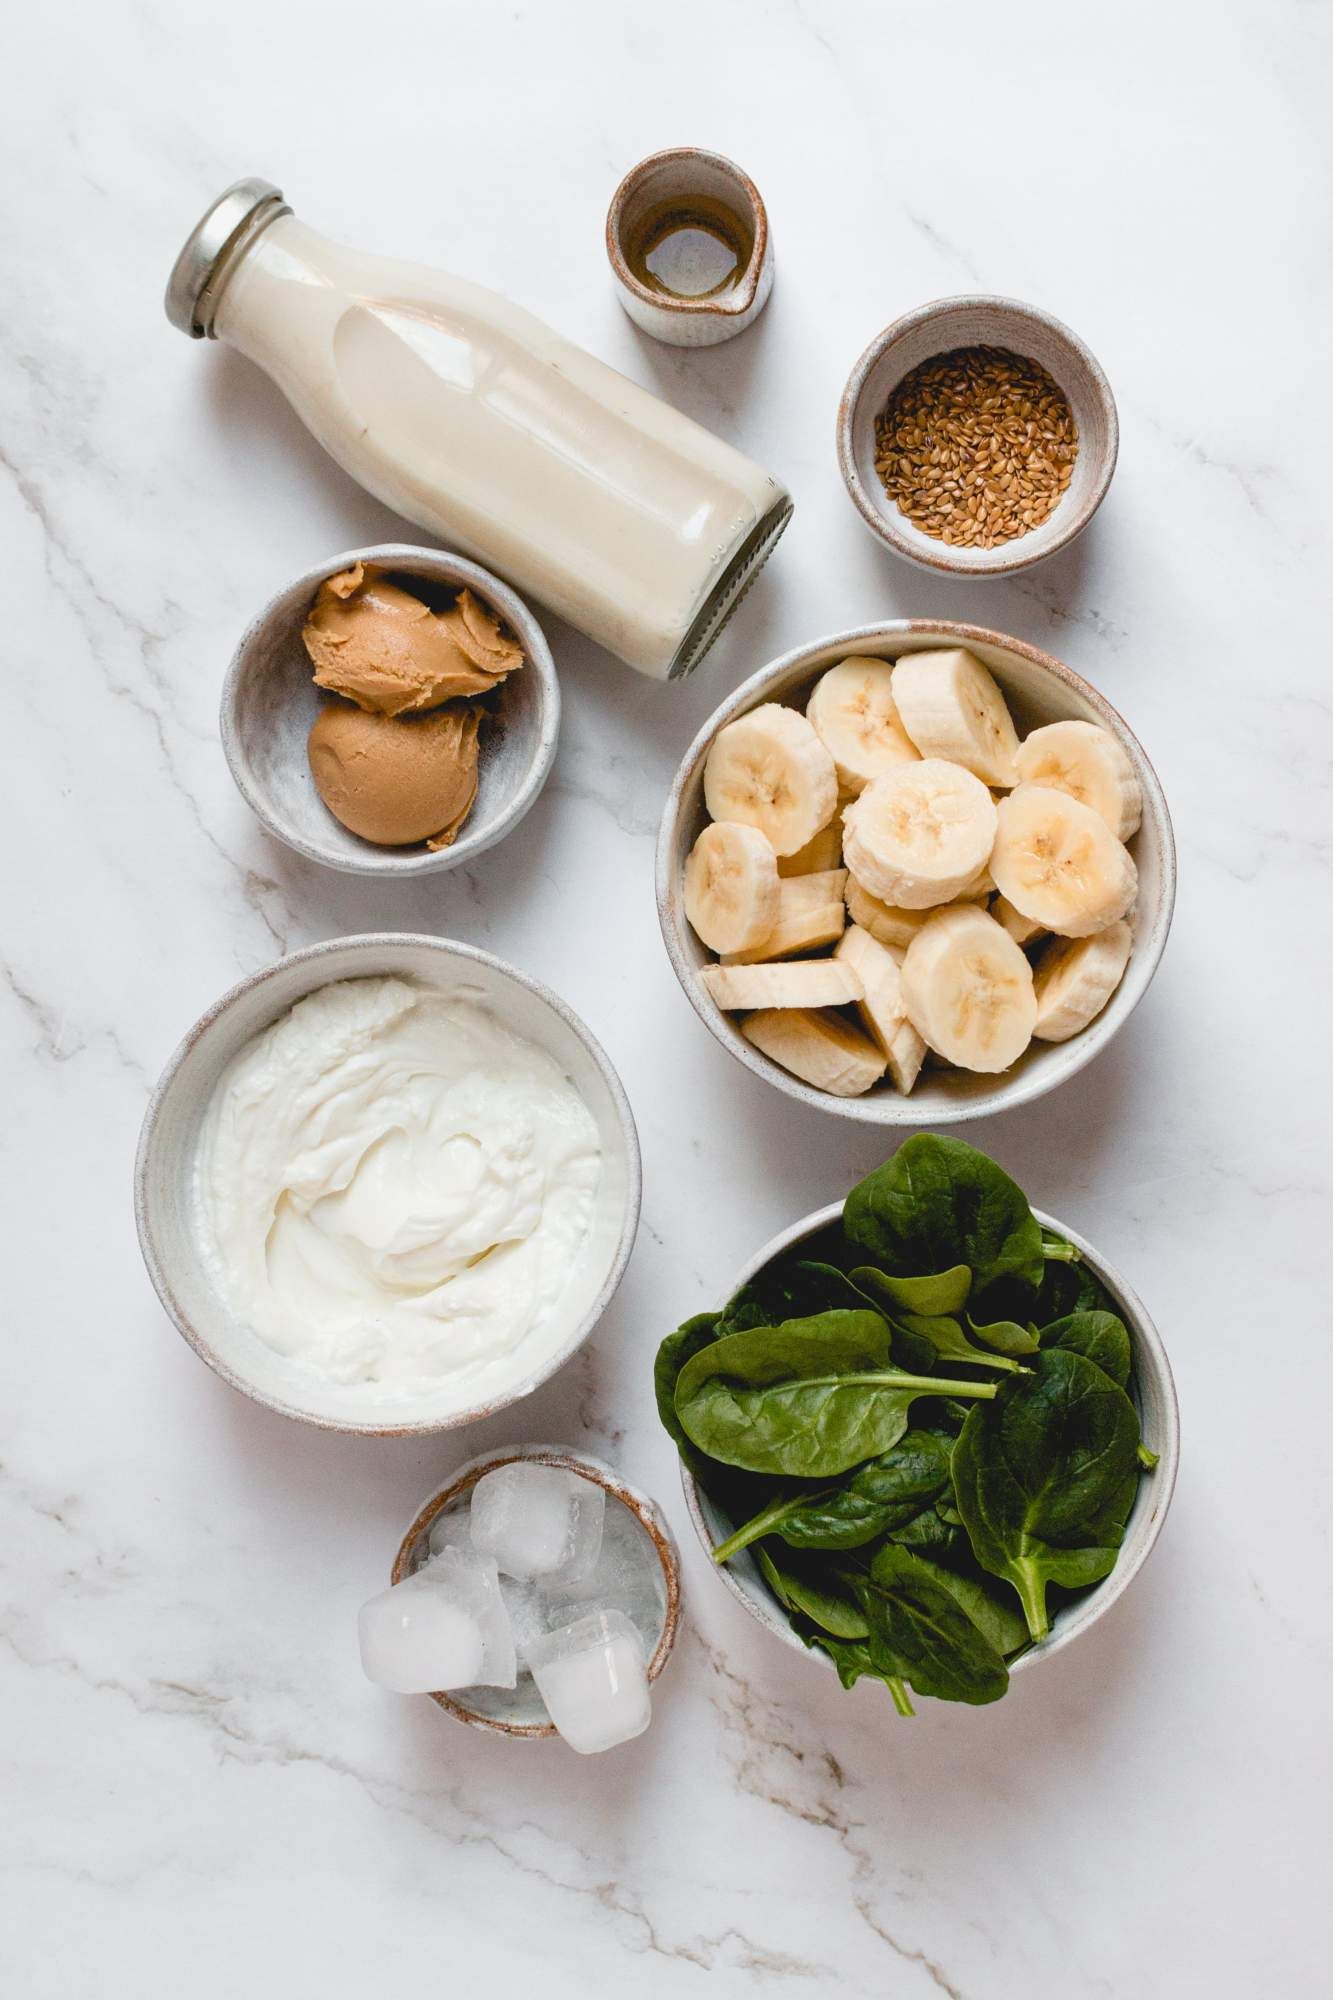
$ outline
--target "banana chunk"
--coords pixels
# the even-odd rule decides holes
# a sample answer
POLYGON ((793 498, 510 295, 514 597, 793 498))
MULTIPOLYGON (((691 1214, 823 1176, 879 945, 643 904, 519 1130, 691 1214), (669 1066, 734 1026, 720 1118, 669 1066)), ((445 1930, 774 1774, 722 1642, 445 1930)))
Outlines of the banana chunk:
POLYGON ((779 917, 780 897, 776 858, 766 837, 753 826, 717 820, 702 830, 687 860, 684 873, 684 906, 687 919, 704 944, 714 951, 740 951, 762 942, 771 932, 779 917))
POLYGON ((786 958, 837 942, 846 928, 846 909, 844 895, 847 873, 842 868, 779 880, 778 916, 774 927, 761 944, 744 951, 722 954, 723 965, 757 963, 786 958))
POLYGON ((706 806, 713 820, 739 822, 763 832, 777 856, 795 855, 834 819, 839 791, 833 758, 807 719, 794 710, 768 702, 726 724, 716 737, 705 761, 703 784, 706 806))
POLYGON ((894 695, 905 731, 925 758, 941 758, 960 765, 988 785, 1006 789, 1019 782, 1015 761, 1019 742, 1002 692, 985 666, 964 648, 903 654, 894 671, 894 695))
POLYGON ((985 784, 964 768, 937 758, 926 758, 874 780, 844 812, 844 858, 849 869, 866 890, 889 905, 916 910, 946 903, 968 889, 988 863, 996 832, 997 809, 985 784))
POLYGON ((920 754, 902 726, 892 689, 894 666, 880 658, 853 656, 826 670, 814 687, 805 713, 833 757, 841 790, 854 797, 870 782, 902 763, 916 761, 920 754))
POLYGON ((1008 933, 1021 948, 1046 935, 1042 926, 1018 911, 1001 895, 996 895, 990 906, 990 914, 1008 933))
POLYGON ((1034 978, 1037 1007, 1035 1038, 1050 1042, 1065 1041, 1083 1030, 1102 1011, 1121 981, 1133 948, 1130 926, 1122 920, 1089 937, 1054 941, 1037 961, 1034 978))
POLYGON ((848 1097, 864 1094, 885 1074, 886 1056, 870 1039, 837 1015, 796 1009, 756 1011, 740 1024, 740 1033, 765 1055, 808 1084, 835 1095, 848 1097))
POLYGON ((806 845, 790 856, 778 857, 778 875, 784 878, 828 871, 839 868, 842 858, 842 831, 840 817, 835 809, 835 816, 826 827, 817 832, 806 845))
POLYGON ((902 999, 906 1015, 929 1048, 958 1067, 987 1075, 1005 1070, 1023 1053, 1032 1038, 1037 1010, 1032 969, 1015 941, 984 911, 975 906, 958 906, 935 913, 908 948, 901 970, 902 999))
POLYGON ((998 828, 989 866, 1000 893, 1020 914, 1062 937, 1084 937, 1106 928, 1127 914, 1137 893, 1137 872, 1132 858, 1099 813, 1066 793, 1052 788, 1021 784, 998 807, 998 828))
POLYGON ((862 1021, 886 1057, 890 1075, 901 1094, 909 1094, 921 1070, 927 1048, 922 1038, 907 1018, 903 1003, 898 958, 868 932, 855 925, 846 930, 833 956, 848 965, 861 979, 865 995, 857 1005, 862 1021))
POLYGON ((1033 730, 1020 745, 1016 760, 1019 782, 1063 791, 1101 815, 1116 838, 1126 842, 1138 828, 1142 814, 1142 789, 1128 753, 1114 736, 1102 726, 1082 720, 1064 720, 1033 730))
POLYGON ((863 985, 851 968, 831 958, 745 965, 701 967, 698 978, 712 999, 724 1011, 757 1009, 816 1008, 837 1006, 862 999, 863 985))

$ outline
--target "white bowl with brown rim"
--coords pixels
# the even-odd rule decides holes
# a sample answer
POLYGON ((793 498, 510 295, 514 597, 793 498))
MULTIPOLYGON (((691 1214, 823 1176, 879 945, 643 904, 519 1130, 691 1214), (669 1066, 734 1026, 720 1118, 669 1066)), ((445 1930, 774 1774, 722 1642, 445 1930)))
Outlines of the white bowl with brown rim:
MULTIPOLYGON (((673 1649, 681 1614, 680 1554, 657 1502, 624 1479, 602 1459, 557 1445, 527 1444, 491 1451, 469 1461, 423 1503, 404 1536, 392 1565, 391 1584, 402 1582, 428 1559, 430 1531, 442 1513, 462 1510, 475 1484, 485 1474, 509 1462, 528 1461, 579 1474, 604 1488, 607 1508, 622 1508, 634 1525, 626 1541, 654 1579, 659 1607, 653 1631, 644 1634, 649 1683, 658 1679, 673 1649)), ((480 1687, 433 1693, 428 1697, 447 1713, 472 1726, 514 1738, 548 1738, 556 1735, 530 1673, 520 1671, 516 1688, 480 1687)))
POLYGON ((145 1115, 135 1169, 135 1208, 141 1251, 162 1305, 185 1340, 222 1379, 271 1410, 324 1428, 367 1435, 409 1435, 451 1429, 489 1416, 527 1396, 570 1358, 595 1327, 619 1284, 635 1241, 641 1200, 641 1156, 629 1101, 611 1063, 580 1017, 548 987, 476 947, 428 935, 374 933, 332 940, 292 953, 231 987, 191 1028, 162 1071, 145 1115), (368 1382, 339 1383, 270 1346, 239 1320, 213 1278, 194 1187, 200 1133, 213 1092, 235 1057, 305 996, 338 980, 399 977, 480 1005, 556 1061, 575 1086, 594 1120, 601 1150, 601 1174, 585 1236, 551 1312, 495 1369, 468 1387, 444 1379, 437 1388, 410 1392, 368 1382))
POLYGON ((1019 640, 969 624, 932 620, 897 620, 851 628, 787 653, 743 682, 710 716, 683 757, 664 809, 656 853, 656 892, 660 925, 673 968, 694 1009, 715 1039, 753 1074, 809 1108, 868 1123, 913 1126, 961 1123, 1016 1108, 1059 1086, 1093 1060, 1127 1021, 1153 978, 1169 933, 1175 897, 1176 863, 1171 821, 1160 783, 1140 743, 1107 698, 1059 660, 1019 640), (1043 724, 1071 718, 1099 723, 1113 734, 1131 760, 1143 793, 1143 823, 1128 844, 1138 870, 1138 900, 1131 915, 1134 949, 1122 981, 1102 1013, 1084 1031, 1063 1043, 1033 1042, 1011 1070, 995 1076, 927 1066, 910 1096, 901 1096, 887 1079, 862 1097, 841 1098, 809 1086, 761 1053, 741 1035, 736 1016, 720 1011, 698 981, 699 969, 715 960, 686 920, 683 901, 683 867, 708 818, 703 796, 703 765, 722 726, 761 703, 776 702, 804 711, 812 686, 824 669, 853 654, 896 659, 907 651, 966 647, 991 671, 1006 697, 1020 736, 1043 724))
MULTIPOLYGON (((1158 1455, 1158 1465, 1141 1476, 1115 1567, 1103 1581, 1053 1607, 1050 1635, 1009 1662, 1012 1675, 1050 1658, 1088 1630, 1123 1596, 1150 1555, 1163 1528, 1176 1485, 1180 1450, 1179 1408, 1171 1366, 1161 1338, 1138 1297, 1106 1259, 1069 1225, 1034 1208, 1036 1221, 1069 1240, 1109 1292, 1131 1340, 1132 1370, 1129 1392, 1139 1412, 1143 1443, 1158 1455)), ((681 1461, 681 1478, 690 1519, 711 1566, 734 1599, 765 1629, 798 1652, 833 1670, 829 1656, 807 1648, 788 1622, 748 1548, 724 1566, 712 1563, 712 1552, 737 1526, 704 1491, 681 1461)), ((750 1259, 731 1287, 731 1297, 769 1264, 835 1224, 842 1216, 843 1202, 835 1202, 806 1216, 777 1235, 750 1259)))
POLYGON ((1035 564, 1072 542, 1090 522, 1110 486, 1118 451, 1118 415, 1109 382, 1092 353, 1068 327, 1040 309, 1003 297, 967 295, 928 302, 895 321, 871 342, 852 369, 840 403, 837 424, 837 454, 848 492, 866 526, 882 543, 912 563, 958 577, 1010 574, 1035 564), (887 494, 876 467, 877 423, 896 387, 919 365, 949 351, 978 346, 998 347, 1037 363, 1052 377, 1069 404, 1078 429, 1078 449, 1068 486, 1047 519, 1027 532, 990 549, 950 545, 918 528, 887 494))

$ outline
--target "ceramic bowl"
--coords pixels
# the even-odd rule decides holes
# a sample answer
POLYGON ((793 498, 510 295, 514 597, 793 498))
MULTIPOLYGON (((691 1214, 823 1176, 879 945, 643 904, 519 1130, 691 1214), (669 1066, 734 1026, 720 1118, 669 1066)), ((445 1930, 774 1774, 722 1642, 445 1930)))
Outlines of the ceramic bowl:
POLYGON ((765 208, 756 185, 731 161, 713 152, 687 147, 664 150, 643 160, 626 175, 613 196, 606 223, 606 248, 618 296, 626 313, 647 334, 667 344, 688 347, 709 346, 730 339, 753 324, 768 301, 774 278, 773 248, 765 208), (754 245, 748 263, 735 284, 721 292, 694 299, 664 295, 644 284, 630 268, 629 253, 642 217, 662 203, 677 203, 684 208, 700 196, 718 201, 748 223, 754 245))
POLYGON ((682 760, 664 810, 657 848, 656 883, 659 918, 672 966, 695 1010, 718 1042, 756 1075, 803 1104, 842 1117, 875 1124, 936 1126, 981 1118, 1032 1101, 1075 1074, 1101 1051, 1124 1024, 1151 982, 1166 942, 1175 896, 1175 851, 1170 819, 1160 784, 1139 742, 1106 698, 1063 663, 1019 640, 966 624, 931 620, 900 620, 852 628, 786 654, 742 683, 706 722, 682 760), (683 874, 686 857, 708 818, 702 796, 702 769, 713 740, 722 725, 761 703, 774 701, 804 709, 813 682, 826 667, 851 654, 896 658, 908 651, 966 646, 990 669, 1006 695, 1020 735, 1057 719, 1078 718, 1100 723, 1113 733, 1131 757, 1143 791, 1143 823, 1129 843, 1140 873, 1133 955, 1119 989, 1089 1028, 1063 1044, 1033 1043, 1011 1070, 995 1077, 926 1067, 909 1097, 900 1096, 887 1080, 860 1098, 839 1098, 808 1086, 755 1049, 740 1033, 734 1016, 721 1013, 698 983, 697 969, 713 959, 694 934, 683 913, 683 874))
POLYGON ((343 872, 380 877, 407 877, 447 870, 468 863, 505 836, 532 806, 548 776, 558 743, 560 700, 554 665, 542 629, 516 594, 484 568, 453 554, 408 545, 386 544, 349 551, 312 567, 287 585, 257 615, 240 641, 224 683, 220 721, 223 749, 236 786, 266 829, 304 857, 343 872), (359 561, 414 579, 447 597, 466 587, 498 616, 524 648, 525 663, 484 698, 491 719, 482 733, 477 798, 459 837, 448 847, 431 852, 422 844, 401 848, 380 847, 347 830, 327 809, 316 790, 305 750, 309 731, 322 706, 342 699, 317 687, 300 633, 319 584, 359 561))
MULTIPOLYGON (((1131 1338, 1133 1367, 1130 1391, 1139 1411, 1144 1444, 1159 1454, 1159 1464, 1141 1479, 1116 1566, 1104 1580, 1054 1612, 1049 1636, 1010 1663, 1014 1675, 1051 1657, 1094 1625, 1129 1588, 1156 1543, 1174 1494, 1179 1462, 1179 1411, 1172 1372, 1161 1338, 1138 1298, 1100 1253, 1067 1224, 1034 1209, 1038 1221, 1071 1241, 1113 1297, 1131 1338)), ((808 1650, 791 1628, 747 1549, 723 1567, 712 1563, 711 1552, 736 1526, 708 1497, 682 1464, 681 1476, 690 1517, 713 1572, 734 1597, 763 1627, 801 1654, 834 1669, 825 1655, 808 1650)), ((732 1294, 774 1259, 840 1220, 841 1201, 816 1211, 779 1234, 752 1258, 731 1287, 732 1294)))
MULTIPOLYGON (((427 1559, 430 1529, 441 1514, 461 1507, 483 1474, 519 1459, 575 1472, 604 1487, 609 1508, 623 1507, 638 1529, 629 1538, 645 1570, 660 1579, 660 1616, 652 1640, 647 1668, 650 1683, 659 1677, 674 1647, 681 1611, 680 1559, 676 1545, 659 1506, 600 1459, 556 1445, 526 1444, 489 1452, 464 1465, 422 1505, 409 1527, 395 1557, 390 1580, 396 1585, 427 1559)), ((455 1718, 476 1727, 516 1738, 548 1738, 556 1735, 530 1674, 521 1670, 515 1689, 480 1687, 431 1694, 429 1698, 455 1718)))
POLYGON ((931 302, 895 321, 869 345, 852 370, 839 407, 837 433, 839 462, 850 496, 870 531, 899 555, 919 565, 954 575, 995 575, 1024 569, 1066 546, 1087 526, 1109 487, 1118 451, 1118 417, 1110 387, 1097 361, 1075 334, 1050 315, 1012 299, 965 295, 931 302), (1078 427, 1079 448, 1068 488, 1046 521, 1028 534, 990 550, 949 546, 917 529, 887 496, 875 468, 875 426, 895 387, 915 366, 945 351, 973 345, 998 345, 1042 365, 1067 397, 1078 427))
POLYGON ((160 1300, 184 1338, 223 1379, 272 1410, 330 1429, 380 1435, 432 1432, 465 1424, 519 1401, 567 1361, 591 1332, 616 1290, 634 1244, 641 1199, 640 1157, 633 1117, 621 1083, 605 1054, 580 1018, 548 988, 490 955, 460 943, 423 935, 367 934, 319 944, 289 955, 231 988, 192 1028, 169 1061, 149 1102, 136 1163, 135 1204, 141 1250, 160 1300), (443 1386, 432 1399, 390 1393, 371 1384, 331 1385, 279 1354, 238 1322, 211 1283, 201 1249, 193 1190, 194 1164, 201 1125, 215 1085, 229 1064, 250 1041, 306 995, 336 980, 398 976, 475 1001, 555 1058, 579 1090, 596 1124, 602 1151, 602 1173, 587 1234, 564 1291, 549 1317, 485 1383, 485 1394, 443 1386))

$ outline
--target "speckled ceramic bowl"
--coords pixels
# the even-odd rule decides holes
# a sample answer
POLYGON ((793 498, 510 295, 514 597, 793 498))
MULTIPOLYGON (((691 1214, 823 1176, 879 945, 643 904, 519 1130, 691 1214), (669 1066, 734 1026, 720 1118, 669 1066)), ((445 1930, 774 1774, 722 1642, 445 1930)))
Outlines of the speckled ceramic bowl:
POLYGON ((1106 698, 1063 663, 1023 642, 973 625, 933 620, 901 620, 852 628, 786 654, 740 684, 709 718, 683 757, 664 810, 657 848, 656 889, 660 923, 673 968, 695 1011, 720 1044, 750 1071, 800 1103, 840 1117, 886 1125, 939 1125, 965 1122, 1030 1103, 1075 1074, 1100 1052, 1124 1024, 1151 982, 1167 940, 1175 897, 1175 855, 1171 822, 1160 784, 1139 742, 1106 698), (1143 792, 1143 823, 1128 844, 1139 872, 1133 954, 1121 984, 1104 1010, 1083 1032, 1062 1044, 1034 1042, 1010 1070, 994 1077, 928 1066, 909 1096, 901 1096, 887 1079, 861 1097, 841 1098, 811 1087, 759 1052, 741 1035, 734 1016, 719 1010, 698 982, 698 968, 714 959, 690 928, 682 908, 685 859, 708 818, 702 794, 703 765, 716 734, 731 719, 766 701, 803 708, 821 671, 850 654, 896 658, 906 652, 959 645, 968 648, 989 668, 1005 693, 1021 736, 1038 725, 1072 717, 1102 724, 1122 743, 1134 766, 1143 792))
MULTIPOLYGON (((1050 1635, 1011 1662, 1010 1673, 1024 1671, 1052 1656, 1088 1630, 1124 1594, 1151 1553, 1164 1524, 1176 1484, 1180 1448, 1178 1403, 1170 1364, 1159 1334, 1134 1292, 1096 1250, 1066 1223, 1033 1209, 1038 1221, 1071 1241, 1113 1297, 1131 1338, 1133 1369, 1130 1391, 1138 1407, 1144 1444, 1159 1454, 1159 1464, 1141 1479, 1116 1566, 1104 1580, 1054 1612, 1050 1635)), ((797 1652, 834 1670, 826 1655, 808 1650, 791 1628, 748 1549, 724 1566, 713 1565, 710 1552, 737 1526, 716 1506, 682 1465, 681 1478, 691 1519, 714 1574, 758 1623, 797 1652)), ((772 1261, 838 1221, 843 1205, 838 1201, 803 1218, 770 1241, 747 1263, 730 1288, 733 1294, 772 1261)))
POLYGON ((149 1102, 136 1163, 135 1208, 142 1253, 160 1300, 183 1337, 223 1379, 272 1410, 327 1428, 376 1435, 401 1435, 450 1429, 493 1414, 526 1396, 567 1361, 592 1331, 617 1288, 635 1241, 641 1198, 640 1156, 633 1117, 621 1083, 608 1059, 579 1016, 549 989, 487 953, 457 942, 424 935, 368 934, 318 944, 284 958, 234 986, 196 1023, 172 1056, 149 1102), (194 1195, 195 1158, 203 1119, 218 1078, 247 1044, 304 996, 336 980, 397 976, 480 1003, 508 1027, 546 1051, 575 1083, 597 1126, 603 1168, 586 1236, 554 1310, 480 1392, 446 1383, 427 1396, 388 1392, 371 1383, 336 1385, 270 1347, 236 1319, 211 1281, 201 1245, 194 1195))
POLYGON ((472 860, 504 837, 529 810, 547 779, 558 743, 560 700, 554 665, 541 628, 518 596, 490 572, 457 555, 410 545, 388 544, 352 550, 312 567, 285 587, 256 616, 238 646, 224 684, 220 721, 223 749, 236 786, 267 830, 306 858, 354 874, 399 877, 449 870, 472 860), (403 848, 380 847, 350 832, 327 810, 316 789, 305 751, 309 731, 321 707, 342 698, 317 688, 300 633, 319 584, 360 560, 449 594, 468 587, 511 630, 524 649, 525 663, 483 699, 490 719, 481 736, 476 802, 454 844, 432 852, 423 843, 403 848))
POLYGON ((1118 451, 1118 416, 1110 387, 1096 359, 1076 335, 1051 315, 1012 299, 973 295, 931 301, 898 319, 872 341, 853 368, 840 403, 837 427, 838 460, 851 498, 870 531, 897 554, 921 566, 959 576, 997 575, 1024 569, 1066 546, 1087 526, 1109 487, 1118 451), (1078 426, 1079 447, 1068 489, 1046 521, 1028 534, 990 550, 950 546, 915 527, 886 494, 875 468, 875 424, 900 380, 923 362, 948 350, 975 345, 997 345, 1038 363, 1052 376, 1068 400, 1078 426))
MULTIPOLYGON (((651 1498, 631 1485, 601 1459, 556 1445, 528 1444, 491 1451, 468 1462, 426 1500, 409 1526, 394 1560, 390 1581, 396 1585, 427 1558, 430 1529, 441 1514, 461 1507, 475 1484, 486 1472, 521 1458, 577 1473, 604 1487, 608 1507, 623 1506, 639 1526, 643 1566, 661 1574, 661 1614, 647 1666, 649 1682, 658 1679, 674 1647, 681 1611, 680 1555, 662 1512, 651 1498)), ((455 1718, 476 1727, 515 1738, 548 1738, 556 1735, 530 1674, 521 1671, 515 1689, 484 1687, 434 1693, 428 1697, 455 1718)))

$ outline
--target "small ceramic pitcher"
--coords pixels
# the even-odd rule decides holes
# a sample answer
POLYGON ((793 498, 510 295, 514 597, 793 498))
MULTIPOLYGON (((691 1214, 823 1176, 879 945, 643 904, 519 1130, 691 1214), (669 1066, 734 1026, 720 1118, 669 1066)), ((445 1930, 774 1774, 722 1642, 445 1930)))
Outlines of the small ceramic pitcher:
POLYGON ((635 324, 656 339, 677 346, 706 346, 726 341, 753 324, 767 303, 774 277, 773 249, 764 204, 754 183, 735 164, 719 154, 687 146, 651 154, 625 176, 612 199, 606 225, 607 250, 620 301, 635 324), (752 244, 746 265, 722 288, 698 297, 680 296, 650 287, 630 268, 634 245, 645 220, 652 212, 674 204, 687 216, 692 203, 716 203, 736 217, 752 244))

